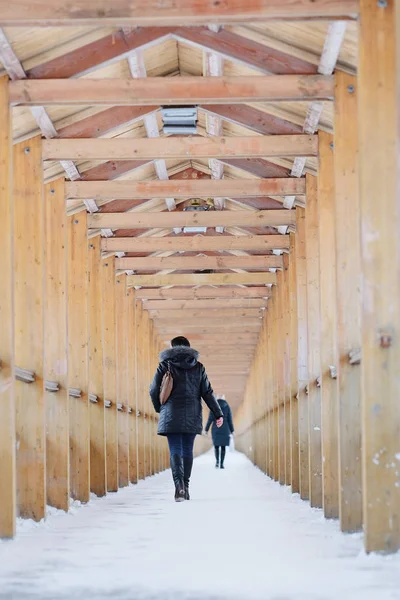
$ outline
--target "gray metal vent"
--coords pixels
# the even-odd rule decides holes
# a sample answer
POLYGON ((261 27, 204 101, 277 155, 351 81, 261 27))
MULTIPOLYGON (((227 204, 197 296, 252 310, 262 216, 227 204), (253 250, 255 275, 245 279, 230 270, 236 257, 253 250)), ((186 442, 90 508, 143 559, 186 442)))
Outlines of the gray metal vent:
POLYGON ((166 107, 162 109, 163 130, 166 135, 173 134, 180 134, 184 135, 197 133, 197 107, 166 107))

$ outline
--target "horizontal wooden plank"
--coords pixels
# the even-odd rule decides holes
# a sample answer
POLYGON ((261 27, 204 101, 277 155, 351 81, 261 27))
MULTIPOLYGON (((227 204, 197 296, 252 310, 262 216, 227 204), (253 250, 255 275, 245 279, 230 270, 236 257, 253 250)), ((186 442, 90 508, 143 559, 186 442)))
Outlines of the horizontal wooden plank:
POLYGON ((42 140, 42 155, 44 160, 132 160, 175 159, 242 158, 301 157, 313 157, 318 155, 318 136, 314 135, 301 134, 294 135, 257 136, 239 137, 205 137, 201 136, 142 138, 107 138, 97 139, 95 144, 91 138, 69 139, 56 139, 42 140))
POLYGON ((102 228, 119 229, 136 229, 202 227, 258 227, 294 225, 296 214, 294 210, 279 210, 237 211, 224 210, 212 211, 180 211, 145 213, 134 212, 93 214, 88 216, 88 227, 94 229, 102 228))
POLYGON ((250 318, 255 319, 261 319, 264 311, 256 308, 252 309, 236 309, 232 308, 214 309, 201 309, 191 308, 193 309, 173 310, 150 310, 149 314, 152 319, 167 319, 171 321, 190 319, 196 319, 209 318, 210 320, 219 319, 219 320, 223 319, 242 318, 246 319, 250 318))
POLYGON ((216 77, 160 77, 129 79, 66 79, 20 80, 10 82, 10 101, 12 105, 97 105, 114 106, 129 105, 190 105, 198 103, 209 104, 291 101, 334 100, 334 80, 333 76, 313 75, 267 75, 261 76, 216 77))
MULTIPOLYGON (((191 270, 210 269, 214 270, 225 269, 257 269, 282 268, 282 257, 274 255, 260 256, 207 256, 203 255, 195 256, 186 256, 175 255, 167 257, 124 257, 116 260, 116 269, 122 270, 147 271, 157 271, 165 269, 178 270, 191 270)), ((273 212, 281 212, 279 211, 270 211, 273 212)))
MULTIPOLYGON (((270 294, 269 288, 261 287, 248 287, 244 288, 232 287, 223 287, 215 288, 211 287, 195 288, 192 289, 176 287, 178 288, 160 289, 140 289, 135 291, 135 295, 137 299, 153 300, 162 299, 194 300, 194 301, 208 299, 215 301, 218 299, 224 299, 224 301, 231 299, 238 299, 248 301, 252 299, 266 299, 270 294)), ((149 304, 143 303, 144 308, 149 304)))
POLYGON ((103 26, 108 25, 119 26, 123 25, 140 26, 195 25, 214 23, 237 23, 286 19, 355 19, 359 10, 357 0, 280 0, 226 0, 220 3, 213 0, 177 0, 159 3, 159 0, 120 0, 112 2, 105 0, 76 0, 72 3, 67 3, 63 0, 44 0, 32 3, 28 0, 13 0, 13 2, 2 2, 0 8, 0 26, 20 25, 18 26, 80 25, 103 26))
POLYGON ((281 196, 290 195, 303 196, 305 192, 305 178, 273 178, 269 179, 224 179, 220 180, 204 179, 191 179, 186 180, 178 179, 163 181, 154 180, 148 181, 77 181, 65 182, 66 199, 94 199, 99 200, 130 199, 149 199, 170 197, 179 198, 202 197, 216 197, 239 198, 263 196, 281 196))
POLYGON ((209 311, 218 310, 236 310, 257 309, 261 310, 266 308, 266 301, 262 298, 217 298, 213 299, 179 300, 152 300, 144 301, 142 307, 147 310, 160 312, 167 311, 175 311, 179 314, 180 311, 187 310, 194 311, 205 310, 209 311))
POLYGON ((187 285, 191 286, 196 285, 245 285, 276 284, 276 274, 267 272, 255 273, 245 273, 234 273, 190 274, 177 274, 155 275, 133 275, 127 276, 127 287, 162 287, 172 285, 178 285, 182 286, 187 285))
POLYGON ((172 251, 176 252, 183 251, 207 251, 220 250, 224 251, 237 250, 256 250, 289 249, 289 235, 270 235, 236 236, 199 236, 167 237, 118 237, 102 239, 102 249, 106 251, 117 252, 141 252, 172 251))
POLYGON ((206 318, 198 318, 196 320, 189 318, 178 323, 176 320, 172 321, 168 319, 154 319, 154 324, 157 329, 161 331, 166 330, 179 329, 199 331, 201 329, 206 329, 212 331, 213 329, 236 330, 251 332, 260 330, 261 326, 261 321, 258 319, 247 319, 242 322, 234 319, 224 319, 219 322, 210 322, 210 320, 206 318))

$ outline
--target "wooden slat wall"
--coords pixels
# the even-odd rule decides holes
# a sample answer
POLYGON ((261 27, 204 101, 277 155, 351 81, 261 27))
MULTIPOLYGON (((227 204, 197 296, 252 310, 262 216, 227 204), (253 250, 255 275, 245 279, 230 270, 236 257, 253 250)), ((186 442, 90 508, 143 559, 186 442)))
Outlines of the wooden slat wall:
POLYGON ((69 450, 69 407, 67 361, 68 342, 67 315, 67 218, 65 213, 64 180, 60 179, 44 186, 45 212, 45 294, 44 317, 44 379, 58 383, 59 392, 45 391, 46 429, 46 454, 47 504, 63 510, 69 510, 70 489, 69 468, 70 463, 69 450))
POLYGON ((16 382, 17 479, 18 507, 20 516, 31 518, 38 521, 45 517, 46 501, 45 445, 45 411, 43 379, 44 253, 44 204, 41 159, 41 138, 37 137, 14 146, 14 229, 15 251, 15 362, 18 367, 35 372, 36 382, 28 384, 20 381, 16 382))
POLYGON ((116 326, 115 281, 115 257, 109 257, 103 261, 101 269, 102 273, 102 299, 103 347, 103 370, 104 392, 104 401, 111 401, 111 406, 105 409, 106 453, 106 469, 107 491, 118 491, 118 459, 117 426, 117 391, 116 378, 117 374, 116 365, 116 326))
POLYGON ((98 496, 104 496, 107 490, 106 471, 106 459, 105 416, 103 370, 103 337, 102 326, 103 316, 102 311, 103 307, 102 296, 102 266, 100 244, 100 235, 89 240, 88 247, 88 301, 89 363, 88 367, 89 371, 88 393, 97 396, 97 403, 89 402, 90 436, 90 490, 98 496))
POLYGON ((80 213, 68 218, 68 387, 81 390, 81 398, 70 397, 70 437, 71 497, 85 503, 89 501, 90 493, 90 430, 88 396, 88 254, 86 213, 80 213))
POLYGON ((128 342, 127 333, 128 315, 126 281, 126 275, 124 274, 116 278, 116 320, 117 374, 117 403, 122 405, 122 409, 117 411, 118 433, 118 456, 119 478, 119 487, 126 487, 129 483, 129 420, 127 388, 128 382, 127 362, 128 354, 128 342))
POLYGON ((2 234, 0 238, 0 269, 2 274, 0 278, 0 437, 0 509, 0 537, 10 538, 15 534, 16 512, 15 424, 15 393, 14 370, 14 275, 13 252, 13 208, 12 185, 12 163, 13 155, 11 141, 11 131, 10 112, 8 94, 8 79, 4 77, 0 79, 0 209, 2 224, 2 234))

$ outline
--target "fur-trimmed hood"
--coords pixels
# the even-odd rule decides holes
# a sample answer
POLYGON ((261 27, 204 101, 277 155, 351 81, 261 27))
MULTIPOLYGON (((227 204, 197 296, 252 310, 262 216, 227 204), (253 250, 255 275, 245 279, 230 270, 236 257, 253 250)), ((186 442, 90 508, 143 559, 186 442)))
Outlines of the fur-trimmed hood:
POLYGON ((160 357, 160 362, 170 362, 173 366, 184 369, 191 369, 196 365, 198 361, 199 356, 199 352, 190 347, 184 346, 176 346, 165 350, 161 352, 160 357))

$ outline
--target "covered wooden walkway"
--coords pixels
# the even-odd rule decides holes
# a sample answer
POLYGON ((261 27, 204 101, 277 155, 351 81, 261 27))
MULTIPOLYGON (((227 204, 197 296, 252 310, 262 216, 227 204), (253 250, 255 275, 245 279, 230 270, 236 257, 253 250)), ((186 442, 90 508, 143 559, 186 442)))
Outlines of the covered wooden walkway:
MULTIPOLYGON (((400 547, 400 101, 400 6, 396 0, 235 0, 115 1, 0 0, 0 391, 0 537, 14 537, 17 516, 41 521, 48 505, 68 511, 72 499, 87 502, 92 492, 101 497, 165 469, 169 465, 165 441, 156 436, 157 421, 147 392, 161 351, 175 335, 185 335, 199 351, 216 393, 225 394, 234 411, 237 447, 268 475, 338 522, 343 533, 363 531, 366 551, 396 552, 400 547)), ((196 452, 207 449, 210 442, 200 437, 196 452)))

